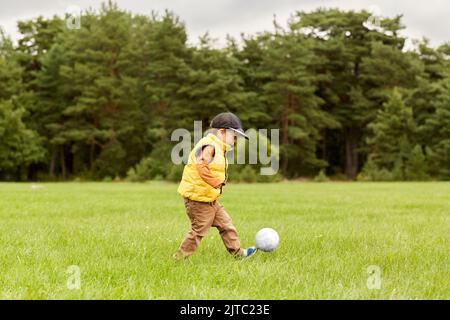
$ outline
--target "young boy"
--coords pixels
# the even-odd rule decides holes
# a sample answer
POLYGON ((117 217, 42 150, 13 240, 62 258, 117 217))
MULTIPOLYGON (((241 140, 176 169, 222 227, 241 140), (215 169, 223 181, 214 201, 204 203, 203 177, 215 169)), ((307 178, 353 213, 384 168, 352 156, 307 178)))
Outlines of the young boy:
POLYGON ((191 229, 174 255, 175 258, 186 258, 193 254, 198 247, 202 239, 207 233, 211 226, 217 228, 228 252, 237 257, 249 257, 257 251, 254 246, 246 249, 241 248, 236 229, 224 208, 217 200, 222 193, 222 189, 227 181, 227 165, 226 152, 230 150, 236 141, 237 134, 249 139, 243 131, 240 119, 231 112, 218 114, 211 123, 212 132, 198 142, 190 153, 188 161, 184 168, 182 179, 177 192, 183 196, 187 214, 191 222, 191 229))

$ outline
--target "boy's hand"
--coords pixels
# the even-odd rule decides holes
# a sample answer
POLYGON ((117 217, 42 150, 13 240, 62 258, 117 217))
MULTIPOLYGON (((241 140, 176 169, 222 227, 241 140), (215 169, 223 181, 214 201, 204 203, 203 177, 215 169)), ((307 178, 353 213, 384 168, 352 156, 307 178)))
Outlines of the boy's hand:
POLYGON ((214 188, 218 189, 226 185, 224 184, 226 183, 221 182, 223 183, 221 183, 217 186, 214 188))

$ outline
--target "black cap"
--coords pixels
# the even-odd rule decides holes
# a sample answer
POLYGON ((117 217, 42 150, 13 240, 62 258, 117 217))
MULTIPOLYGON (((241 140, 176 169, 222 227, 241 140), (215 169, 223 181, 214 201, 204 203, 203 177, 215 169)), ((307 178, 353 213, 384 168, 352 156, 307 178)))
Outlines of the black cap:
POLYGON ((234 114, 230 112, 225 112, 219 114, 215 116, 211 122, 211 128, 222 129, 229 129, 242 136, 246 138, 246 139, 250 139, 249 138, 244 132, 242 128, 242 124, 240 119, 234 114))

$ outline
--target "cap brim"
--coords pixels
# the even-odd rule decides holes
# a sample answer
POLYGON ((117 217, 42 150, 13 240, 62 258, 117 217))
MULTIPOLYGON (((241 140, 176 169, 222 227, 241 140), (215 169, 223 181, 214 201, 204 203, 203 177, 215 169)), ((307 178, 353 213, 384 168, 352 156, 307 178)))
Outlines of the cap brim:
POLYGON ((226 128, 230 130, 231 130, 241 136, 247 139, 248 141, 249 139, 249 138, 244 132, 242 129, 226 128))

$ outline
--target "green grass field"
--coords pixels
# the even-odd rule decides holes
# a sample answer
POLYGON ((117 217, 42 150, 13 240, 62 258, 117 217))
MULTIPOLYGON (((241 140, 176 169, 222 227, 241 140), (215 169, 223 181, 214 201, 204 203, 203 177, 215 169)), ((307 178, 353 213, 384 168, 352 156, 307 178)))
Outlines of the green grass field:
POLYGON ((0 298, 5 299, 334 299, 450 299, 450 183, 297 183, 228 185, 221 200, 234 222, 244 246, 253 244, 255 233, 262 227, 272 227, 279 232, 281 240, 279 249, 272 254, 259 252, 249 260, 235 260, 226 252, 216 229, 211 229, 198 251, 189 261, 176 262, 171 257, 189 228, 182 201, 176 193, 177 184, 153 182, 144 184, 116 183, 41 183, 37 189, 28 183, 18 184, 0 183, 0 298), (381 289, 369 289, 367 267, 377 265, 381 271, 381 289), (69 289, 67 283, 73 275, 67 271, 72 264, 80 268, 81 289, 69 289))

